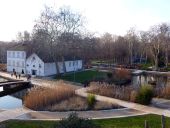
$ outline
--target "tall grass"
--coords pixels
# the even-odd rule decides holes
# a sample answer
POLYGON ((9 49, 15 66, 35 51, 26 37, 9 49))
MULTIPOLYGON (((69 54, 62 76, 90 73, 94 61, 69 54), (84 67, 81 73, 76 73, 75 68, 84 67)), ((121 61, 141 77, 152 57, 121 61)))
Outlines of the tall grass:
POLYGON ((163 98, 170 99, 170 85, 168 85, 164 87, 158 87, 155 89, 154 90, 154 96, 156 97, 163 98))
POLYGON ((106 83, 99 84, 98 82, 91 82, 90 85, 90 92, 93 93, 100 95, 107 96, 107 97, 111 97, 124 100, 129 101, 131 98, 131 92, 134 90, 132 86, 121 86, 113 85, 115 84, 110 85, 106 83))
POLYGON ((26 96, 25 95, 24 101, 24 105, 29 108, 35 110, 42 110, 44 106, 52 105, 63 100, 71 97, 75 95, 75 90, 72 88, 68 86, 62 85, 64 86, 60 85, 62 86, 53 86, 53 88, 42 88, 38 87, 32 88, 26 96))

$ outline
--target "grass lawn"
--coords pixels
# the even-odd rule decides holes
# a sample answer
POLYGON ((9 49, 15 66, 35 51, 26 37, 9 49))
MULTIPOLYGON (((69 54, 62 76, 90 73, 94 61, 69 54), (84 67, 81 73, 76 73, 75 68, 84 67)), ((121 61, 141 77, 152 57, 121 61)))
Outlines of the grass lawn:
MULTIPOLYGON (((144 128, 144 124, 145 120, 147 120, 149 125, 149 128, 161 128, 161 116, 149 114, 150 115, 146 115, 133 117, 120 118, 110 119, 94 120, 94 122, 100 126, 102 128, 144 128)), ((8 121, 2 123, 5 124, 6 124, 7 128, 53 128, 54 126, 57 122, 53 121, 21 121, 12 120, 8 121)), ((166 128, 170 128, 170 118, 166 118, 166 128)))
MULTIPOLYGON (((105 72, 101 72, 94 70, 89 70, 85 71, 77 72, 75 74, 75 82, 82 83, 87 80, 93 80, 95 78, 102 77, 106 75, 106 73, 105 72)), ((74 81, 74 73, 69 73, 67 74, 66 74, 62 76, 57 76, 56 79, 61 79, 69 81, 74 81)))

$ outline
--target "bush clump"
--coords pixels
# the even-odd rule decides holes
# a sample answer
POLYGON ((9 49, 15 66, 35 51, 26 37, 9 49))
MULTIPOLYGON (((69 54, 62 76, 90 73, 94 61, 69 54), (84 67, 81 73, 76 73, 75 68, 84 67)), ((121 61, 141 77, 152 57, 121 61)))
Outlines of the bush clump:
POLYGON ((78 117, 79 116, 75 113, 71 113, 68 118, 64 119, 63 119, 60 121, 59 122, 55 127, 56 128, 99 128, 99 126, 98 126, 91 121, 93 120, 85 119, 78 117))
POLYGON ((146 105, 150 104, 151 101, 153 96, 153 88, 149 85, 145 85, 141 86, 141 87, 136 97, 136 102, 141 104, 146 105))
POLYGON ((87 98, 88 108, 90 109, 94 108, 94 106, 96 102, 95 95, 91 94, 89 94, 87 98))

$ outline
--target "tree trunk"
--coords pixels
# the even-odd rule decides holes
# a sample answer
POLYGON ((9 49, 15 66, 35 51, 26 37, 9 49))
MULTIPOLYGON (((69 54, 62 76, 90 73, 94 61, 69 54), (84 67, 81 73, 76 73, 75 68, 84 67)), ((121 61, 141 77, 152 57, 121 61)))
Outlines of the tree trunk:
POLYGON ((63 67, 64 75, 66 73, 66 69, 65 60, 63 56, 62 57, 62 61, 63 65, 62 63, 63 67))
POLYGON ((60 74, 59 65, 58 66, 58 61, 55 61, 56 68, 57 74, 58 76, 60 74))
POLYGON ((165 56, 165 65, 167 69, 168 66, 168 46, 166 47, 165 56))
POLYGON ((156 55, 155 60, 155 70, 158 70, 158 55, 156 55))

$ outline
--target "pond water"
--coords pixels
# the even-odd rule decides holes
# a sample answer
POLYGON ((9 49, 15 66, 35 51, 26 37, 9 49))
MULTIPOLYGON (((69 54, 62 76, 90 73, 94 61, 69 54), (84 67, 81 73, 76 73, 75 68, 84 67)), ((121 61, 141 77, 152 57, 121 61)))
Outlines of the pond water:
MULTIPOLYGON (((0 109, 13 109, 22 107, 23 103, 23 98, 27 92, 29 90, 27 89, 20 89, 18 90, 11 93, 13 94, 8 95, 10 94, 5 94, 4 96, 0 96, 0 109)), ((0 95, 5 89, 2 87, 0 87, 0 95)), ((0 82, 5 81, 5 79, 0 78, 0 82)))
POLYGON ((138 87, 145 84, 150 84, 155 86, 153 87, 163 87, 168 85, 169 83, 168 77, 165 75, 160 75, 146 74, 142 74, 140 75, 133 75, 132 78, 132 85, 136 87, 138 87))

